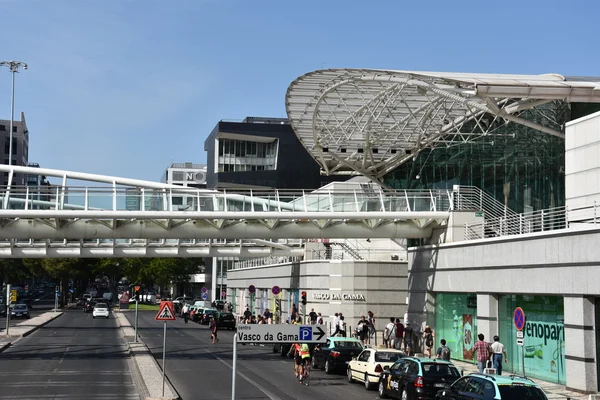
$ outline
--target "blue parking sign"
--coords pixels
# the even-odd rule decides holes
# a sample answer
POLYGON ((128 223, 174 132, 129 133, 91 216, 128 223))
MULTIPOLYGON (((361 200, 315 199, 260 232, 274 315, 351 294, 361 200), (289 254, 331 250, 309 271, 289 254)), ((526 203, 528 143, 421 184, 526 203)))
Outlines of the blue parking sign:
POLYGON ((299 339, 301 342, 304 341, 311 341, 312 339, 312 326, 300 326, 299 329, 299 339))

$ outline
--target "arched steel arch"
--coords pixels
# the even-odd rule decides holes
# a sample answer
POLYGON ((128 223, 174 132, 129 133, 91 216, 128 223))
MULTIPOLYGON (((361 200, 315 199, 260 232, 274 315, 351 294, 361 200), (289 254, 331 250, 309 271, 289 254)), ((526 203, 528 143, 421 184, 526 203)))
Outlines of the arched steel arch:
POLYGON ((563 100, 569 102, 600 102, 600 86, 597 80, 582 78, 566 78, 556 74, 534 75, 478 74, 358 69, 330 69, 311 72, 296 79, 288 88, 286 98, 286 110, 292 126, 299 139, 327 174, 360 174, 377 181, 425 148, 457 145, 495 134, 495 130, 507 122, 512 122, 530 127, 554 136, 564 137, 563 132, 557 131, 542 124, 520 118, 520 112, 554 100, 563 100))

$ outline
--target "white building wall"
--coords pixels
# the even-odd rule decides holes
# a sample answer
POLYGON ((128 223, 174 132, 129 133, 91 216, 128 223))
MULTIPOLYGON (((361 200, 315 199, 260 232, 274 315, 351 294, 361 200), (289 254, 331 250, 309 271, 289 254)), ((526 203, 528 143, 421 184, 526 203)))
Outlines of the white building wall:
POLYGON ((566 204, 569 209, 584 205, 590 205, 596 201, 600 205, 600 111, 593 114, 577 119, 566 124, 565 137, 565 178, 566 204))

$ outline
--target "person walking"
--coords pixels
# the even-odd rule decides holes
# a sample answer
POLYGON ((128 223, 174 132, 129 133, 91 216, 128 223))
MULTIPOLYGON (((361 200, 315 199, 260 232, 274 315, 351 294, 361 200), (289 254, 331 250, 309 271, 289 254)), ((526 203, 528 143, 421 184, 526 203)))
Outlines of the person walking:
POLYGON ((425 346, 425 353, 426 357, 431 358, 432 354, 431 353, 432 348, 434 345, 434 341, 435 335, 429 325, 426 325, 425 329, 423 333, 423 337, 425 346))
POLYGON ((475 343, 474 347, 474 351, 477 352, 477 360, 479 373, 483 373, 483 371, 486 367, 487 362, 490 360, 491 353, 491 349, 490 344, 484 340, 484 335, 480 333, 478 336, 479 340, 475 343))
POLYGON ((403 324, 401 323, 399 318, 396 318, 395 325, 395 331, 394 342, 393 347, 397 350, 401 350, 402 348, 402 344, 403 344, 405 328, 403 324))
POLYGON ((450 361, 451 355, 451 350, 446 346, 446 342, 447 343, 445 339, 441 339, 440 343, 441 345, 437 350, 436 354, 436 358, 448 361, 450 361))
POLYGON ((499 336, 495 335, 493 339, 494 339, 494 343, 490 345, 493 355, 493 363, 496 370, 497 375, 501 375, 502 371, 502 361, 504 356, 504 363, 508 363, 507 353, 505 347, 499 340, 499 336))
POLYGON ((375 319, 374 315, 372 311, 368 311, 368 322, 369 326, 368 335, 368 341, 369 345, 371 343, 371 339, 376 333, 375 323, 375 319))
POLYGON ((384 346, 387 348, 393 348, 393 339, 395 336, 395 330, 394 317, 390 317, 390 322, 386 325, 383 338, 384 342, 384 346))
POLYGON ((212 316, 211 319, 210 324, 211 334, 212 344, 216 344, 218 341, 217 333, 218 329, 218 323, 216 318, 214 317, 216 316, 212 316))
POLYGON ((405 352, 408 356, 412 356, 413 342, 413 334, 414 332, 412 328, 409 323, 406 323, 406 325, 404 331, 404 342, 405 352))

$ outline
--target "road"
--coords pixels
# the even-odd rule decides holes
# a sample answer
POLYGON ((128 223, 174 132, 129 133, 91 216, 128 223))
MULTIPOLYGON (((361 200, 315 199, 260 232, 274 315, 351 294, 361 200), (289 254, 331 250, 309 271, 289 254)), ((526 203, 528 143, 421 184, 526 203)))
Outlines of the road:
MULTIPOLYGON (((232 353, 233 332, 219 329, 219 343, 215 345, 211 344, 210 333, 207 327, 190 322, 186 326, 182 319, 168 322, 167 341, 167 360, 166 373, 169 379, 183 400, 189 400, 201 398, 206 400, 231 399, 232 353)), ((376 391, 366 391, 362 384, 348 384, 345 375, 327 375, 321 370, 311 372, 311 384, 308 388, 297 381, 293 375, 293 361, 272 353, 272 346, 246 346, 238 345, 238 356, 237 399, 329 399, 333 400, 372 399, 378 398, 376 391)), ((151 350, 159 362, 162 363, 163 323, 154 321, 155 312, 139 312, 139 333, 142 340, 151 350)), ((127 312, 127 316, 133 325, 134 312, 127 312)))
POLYGON ((93 319, 91 314, 85 314, 79 310, 71 310, 65 312, 62 316, 28 336, 19 340, 1 354, 0 371, 0 399, 64 399, 140 400, 132 380, 129 357, 126 345, 113 316, 108 319, 93 319))

